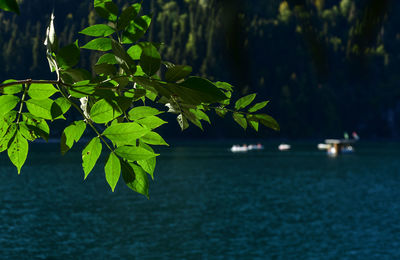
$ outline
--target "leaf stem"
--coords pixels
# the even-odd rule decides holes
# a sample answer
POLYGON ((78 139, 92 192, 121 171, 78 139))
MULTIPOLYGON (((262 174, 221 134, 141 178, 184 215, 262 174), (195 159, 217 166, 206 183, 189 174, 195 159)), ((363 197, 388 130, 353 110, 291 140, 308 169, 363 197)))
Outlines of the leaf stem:
POLYGON ((10 86, 24 84, 60 84, 65 84, 57 80, 38 80, 27 79, 23 80, 20 80, 12 82, 1 84, 0 85, 0 89, 10 86))
MULTIPOLYGON (((58 85, 56 85, 58 89, 64 98, 68 100, 68 101, 82 116, 85 120, 86 122, 94 131, 102 141, 108 148, 113 154, 114 152, 114 150, 112 148, 106 141, 100 133, 92 123, 89 118, 87 118, 83 112, 77 104, 70 100, 67 96, 58 85)), ((61 84, 62 86, 62 83, 61 84)))
POLYGON ((20 119, 22 113, 23 105, 25 101, 26 94, 30 84, 25 84, 25 86, 23 94, 21 98, 20 106, 18 111, 18 115, 16 123, 18 126, 20 119))

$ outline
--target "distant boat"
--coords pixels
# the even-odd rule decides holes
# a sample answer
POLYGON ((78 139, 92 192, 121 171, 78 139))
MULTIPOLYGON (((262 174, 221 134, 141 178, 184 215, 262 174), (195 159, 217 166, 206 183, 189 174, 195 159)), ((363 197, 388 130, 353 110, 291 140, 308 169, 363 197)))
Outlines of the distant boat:
POLYGON ((264 149, 264 146, 259 143, 258 144, 254 144, 246 145, 247 144, 241 145, 233 145, 230 150, 232 151, 230 152, 246 152, 252 150, 260 150, 264 149))
POLYGON ((322 143, 318 144, 318 149, 322 150, 326 150, 328 155, 332 156, 336 156, 339 154, 346 154, 353 153, 354 149, 353 144, 357 141, 354 139, 327 139, 326 138, 325 143, 322 143))
POLYGON ((291 149, 291 145, 287 144, 280 144, 278 147, 279 150, 282 151, 286 151, 291 149))

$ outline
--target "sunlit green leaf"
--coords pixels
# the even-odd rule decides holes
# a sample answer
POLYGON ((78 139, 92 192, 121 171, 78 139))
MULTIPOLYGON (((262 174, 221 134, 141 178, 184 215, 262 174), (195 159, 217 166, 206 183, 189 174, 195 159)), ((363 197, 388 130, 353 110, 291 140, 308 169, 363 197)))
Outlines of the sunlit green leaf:
POLYGON ((257 111, 265 107, 269 102, 270 101, 262 101, 264 102, 257 103, 248 109, 248 112, 252 113, 257 111))
POLYGON ((96 65, 101 64, 109 64, 113 65, 118 64, 118 63, 114 54, 110 53, 106 53, 100 57, 96 64, 96 65))
POLYGON ((133 145, 136 144, 136 139, 140 138, 141 137, 147 133, 151 131, 150 129, 143 127, 136 123, 117 123, 115 124, 110 126, 104 130, 103 135, 104 135, 112 141, 117 143, 120 144, 129 144, 133 145))
POLYGON ((120 161, 116 155, 112 152, 111 152, 106 162, 105 167, 105 176, 107 181, 113 192, 114 192, 115 188, 120 177, 121 171, 121 165, 120 161))
POLYGON ((141 124, 141 125, 151 129, 154 129, 166 123, 168 123, 167 122, 163 120, 156 116, 149 116, 144 118, 136 120, 137 123, 141 124))
POLYGON ((10 111, 15 108, 15 107, 19 102, 20 101, 19 97, 11 95, 1 95, 0 98, 0 116, 2 116, 9 112, 10 111))
POLYGON ((93 50, 104 51, 108 51, 112 49, 111 43, 111 39, 109 38, 97 38, 93 40, 92 40, 83 46, 81 48, 93 50))
POLYGON ((39 99, 30 99, 25 102, 27 106, 28 111, 33 115, 37 117, 49 120, 53 119, 51 111, 54 101, 50 99, 46 98, 48 99, 37 100, 39 99))
POLYGON ((144 170, 139 166, 133 163, 129 163, 127 162, 121 161, 122 171, 122 176, 124 181, 128 187, 138 193, 142 194, 148 198, 149 196, 148 191, 149 193, 149 185, 148 176, 144 170))
POLYGON ((84 132, 86 128, 86 124, 85 122, 81 120, 82 121, 76 121, 64 129, 64 130, 61 137, 61 143, 60 141, 61 147, 61 153, 64 154, 70 149, 71 149, 74 143, 79 141, 84 132))
POLYGON ((244 129, 248 128, 247 127, 247 122, 245 118, 242 114, 238 113, 234 112, 236 113, 232 113, 234 114, 232 115, 234 120, 244 129))
POLYGON ((134 60, 140 60, 140 59, 142 52, 142 48, 138 45, 134 45, 132 46, 127 50, 127 54, 134 60))
POLYGON ((85 174, 84 179, 86 179, 89 174, 92 170, 96 163, 101 153, 102 149, 102 145, 100 140, 99 137, 94 137, 87 145, 82 152, 82 166, 85 174))
POLYGON ((9 147, 10 141, 14 136, 17 130, 17 127, 15 123, 11 123, 13 124, 9 125, 4 136, 0 138, 0 152, 1 152, 5 150, 9 147))
POLYGON ((192 72, 192 67, 185 65, 177 65, 167 69, 165 76, 165 79, 166 81, 175 82, 185 78, 186 77, 192 72))
POLYGON ((23 137, 29 141, 34 141, 37 137, 37 135, 30 129, 26 123, 27 122, 19 122, 19 131, 22 135, 23 137))
POLYGON ((133 146, 119 146, 115 151, 116 154, 121 157, 129 161, 132 161, 145 160, 159 155, 141 147, 133 146))
POLYGON ((31 84, 28 91, 28 95, 33 99, 41 100, 43 99, 47 99, 58 91, 52 84, 31 84))
MULTIPOLYGON (((154 157, 144 160, 138 160, 137 162, 142 168, 144 170, 154 179, 154 172, 156 164, 156 157, 154 157)), ((153 153, 154 153, 154 150, 148 145, 141 142, 140 145, 140 147, 142 147, 147 150, 153 153)))
POLYGON ((90 116, 93 121, 100 124, 103 123, 107 123, 117 117, 121 115, 122 113, 119 108, 115 105, 112 105, 104 99, 100 99, 102 100, 97 101, 92 107, 90 111, 90 116))
POLYGON ((8 149, 8 156, 11 161, 16 167, 18 171, 18 174, 20 174, 21 169, 27 157, 28 151, 28 141, 24 138, 20 132, 17 132, 15 136, 12 140, 8 149))
POLYGON ((248 125, 249 125, 256 131, 258 131, 259 125, 259 121, 255 118, 252 116, 248 116, 247 119, 248 125))
POLYGON ((106 37, 114 33, 115 31, 114 29, 109 26, 105 24, 95 24, 97 25, 93 25, 86 28, 80 32, 79 33, 90 36, 99 37, 106 37))
POLYGON ((165 141, 158 133, 154 132, 150 132, 140 138, 141 141, 147 144, 154 145, 163 145, 170 146, 165 141))
POLYGON ((49 136, 50 130, 48 125, 44 119, 41 119, 36 117, 29 113, 23 113, 23 119, 26 123, 27 128, 31 131, 33 131, 36 136, 40 136, 41 137, 45 140, 47 141, 49 136))
POLYGON ((236 101, 235 105, 235 109, 238 110, 244 108, 250 104, 254 99, 256 96, 256 94, 250 94, 248 95, 243 97, 236 101))
POLYGON ((155 108, 150 107, 146 106, 139 106, 131 109, 128 114, 130 119, 132 120, 136 120, 144 118, 144 117, 153 116, 160 114, 161 112, 155 108))

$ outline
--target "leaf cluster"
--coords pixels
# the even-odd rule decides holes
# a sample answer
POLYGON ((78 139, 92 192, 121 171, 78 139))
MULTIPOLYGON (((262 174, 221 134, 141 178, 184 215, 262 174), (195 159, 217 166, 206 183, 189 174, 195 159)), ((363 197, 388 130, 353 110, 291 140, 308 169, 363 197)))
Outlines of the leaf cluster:
POLYGON ((157 128, 167 123, 160 117, 166 112, 177 114, 176 120, 183 131, 192 123, 203 130, 201 120, 211 124, 207 113, 213 110, 222 117, 228 113, 232 114, 234 120, 245 129, 249 125, 258 132, 259 123, 276 130, 280 128, 273 118, 266 114, 256 113, 267 105, 268 101, 252 104, 257 94, 251 94, 239 99, 231 107, 232 86, 224 82, 212 82, 204 78, 191 75, 193 69, 187 65, 177 65, 162 60, 159 51, 160 43, 139 41, 151 25, 151 15, 141 15, 141 3, 136 3, 121 9, 111 0, 94 0, 94 8, 98 15, 106 20, 106 24, 96 24, 83 29, 80 33, 93 38, 81 47, 77 41, 60 49, 55 32, 53 14, 46 35, 47 58, 51 70, 57 73, 57 81, 36 81, 32 80, 16 81, 11 80, 3 82, 0 86, 0 151, 7 151, 11 162, 16 166, 19 174, 27 156, 30 143, 38 138, 48 139, 50 130, 48 121, 65 120, 67 111, 72 108, 78 111, 82 118, 66 127, 61 135, 61 153, 65 154, 90 130, 89 134, 93 135, 82 152, 82 166, 85 180, 89 175, 102 154, 106 155, 104 170, 106 180, 113 192, 121 176, 127 186, 133 190, 148 197, 149 177, 153 179, 157 155, 152 146, 169 145, 157 132, 157 128), (90 72, 78 67, 81 50, 88 50, 103 53, 90 72), (155 108, 156 103, 166 106, 166 111, 155 108))

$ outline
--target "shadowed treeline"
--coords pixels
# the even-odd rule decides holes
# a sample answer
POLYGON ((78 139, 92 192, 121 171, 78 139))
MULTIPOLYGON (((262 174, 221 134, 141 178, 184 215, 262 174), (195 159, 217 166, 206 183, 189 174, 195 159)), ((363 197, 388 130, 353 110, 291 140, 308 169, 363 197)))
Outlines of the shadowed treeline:
MULTIPOLYGON (((151 40, 164 43, 160 47, 164 58, 173 62, 192 65, 196 74, 206 75, 212 79, 232 82, 242 94, 256 92, 264 98, 270 99, 269 112, 279 121, 282 131, 277 135, 271 132, 261 133, 262 136, 300 137, 315 138, 340 135, 345 131, 357 131, 363 137, 397 137, 400 129, 400 91, 398 87, 400 60, 399 52, 400 35, 398 31, 400 19, 396 14, 400 8, 400 4, 391 0, 292 0, 285 1, 191 0, 164 1, 145 1, 145 9, 154 11, 153 24, 147 36, 151 40)), ((50 78, 43 43, 46 26, 54 1, 24 0, 21 6, 22 15, 18 17, 8 13, 0 12, 0 37, 1 61, 0 79, 13 78, 50 78)), ((80 46, 89 40, 77 34, 83 28, 94 23, 97 18, 91 6, 91 1, 69 1, 59 0, 55 7, 57 33, 61 43, 65 44, 79 38, 80 46)), ((236 136, 236 130, 220 133, 220 126, 207 132, 211 136, 236 136)), ((83 55, 82 66, 90 67, 96 56, 83 55)))

